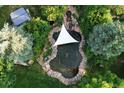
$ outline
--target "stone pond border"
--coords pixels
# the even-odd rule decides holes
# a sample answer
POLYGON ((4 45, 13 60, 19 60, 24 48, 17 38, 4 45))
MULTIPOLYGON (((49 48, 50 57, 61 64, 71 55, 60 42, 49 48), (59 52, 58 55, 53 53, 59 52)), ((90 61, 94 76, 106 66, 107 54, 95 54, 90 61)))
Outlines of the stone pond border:
POLYGON ((55 40, 53 38, 53 33, 59 31, 55 29, 57 28, 53 29, 50 33, 49 37, 48 37, 51 44, 52 50, 52 51, 51 55, 50 55, 48 60, 45 62, 43 61, 43 57, 40 57, 38 61, 40 65, 41 65, 43 69, 48 75, 49 76, 57 79, 66 85, 69 85, 74 84, 81 79, 81 78, 85 73, 85 64, 87 60, 87 58, 86 58, 82 49, 84 44, 84 39, 81 33, 82 32, 79 32, 82 38, 82 39, 79 46, 79 51, 82 56, 82 60, 79 66, 77 75, 72 78, 66 78, 59 72, 55 71, 50 68, 50 64, 49 64, 51 61, 52 60, 56 57, 57 53, 57 46, 53 46, 55 42, 55 40))

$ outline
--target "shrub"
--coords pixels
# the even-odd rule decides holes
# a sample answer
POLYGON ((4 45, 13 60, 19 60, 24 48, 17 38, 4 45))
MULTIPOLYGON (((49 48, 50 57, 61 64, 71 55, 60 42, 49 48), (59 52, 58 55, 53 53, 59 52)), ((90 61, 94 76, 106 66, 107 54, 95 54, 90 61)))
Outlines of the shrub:
POLYGON ((32 21, 27 23, 24 27, 25 30, 30 32, 30 34, 31 32, 34 40, 33 41, 34 45, 33 43, 33 54, 34 52, 33 60, 36 60, 37 58, 40 54, 44 47, 46 42, 47 42, 48 38, 48 35, 50 31, 50 24, 49 26, 48 22, 44 21, 39 18, 33 18, 32 21))
POLYGON ((40 7, 42 17, 46 18, 48 21, 53 21, 62 20, 64 15, 64 13, 67 8, 67 6, 41 6, 41 9, 40 7))
POLYGON ((118 21, 116 22, 110 23, 106 23, 99 25, 98 25, 93 28, 93 32, 89 35, 89 39, 88 43, 91 48, 91 51, 96 55, 101 55, 108 59, 112 57, 120 55, 124 50, 124 25, 118 21))
POLYGON ((31 18, 33 19, 24 26, 24 30, 25 30, 31 33, 36 32, 36 31, 42 33, 45 31, 48 31, 50 28, 49 24, 48 23, 48 22, 41 20, 40 17, 36 17, 38 18, 31 18))
POLYGON ((14 70, 14 66, 13 62, 4 57, 5 58, 0 57, 0 88, 4 88, 13 87, 14 86, 16 77, 15 76, 13 70, 14 70))
POLYGON ((85 6, 83 10, 81 10, 85 13, 81 13, 82 15, 81 14, 79 19, 80 23, 81 29, 82 30, 84 35, 85 35, 86 39, 88 37, 89 31, 90 33, 93 27, 94 26, 98 24, 110 22, 112 22, 112 17, 110 13, 110 9, 105 6, 85 6))
POLYGON ((119 88, 124 88, 124 80, 122 80, 119 85, 119 88))
POLYGON ((1 56, 3 56, 7 53, 5 52, 8 51, 7 55, 8 59, 12 59, 11 60, 23 62, 29 60, 32 56, 32 44, 33 46, 31 35, 27 33, 20 29, 17 30, 15 27, 8 26, 8 24, 6 24, 5 23, 4 28, 1 29, 0 34, 0 52, 1 56))
POLYGON ((45 58, 50 55, 51 55, 52 51, 52 48, 50 42, 48 40, 47 44, 46 48, 45 46, 46 51, 44 51, 43 56, 43 58, 45 58))
POLYGON ((116 74, 111 73, 111 71, 107 71, 103 73, 98 73, 94 75, 95 74, 88 74, 84 77, 82 79, 80 83, 78 83, 78 87, 87 88, 111 88, 120 87, 118 86, 124 87, 122 86, 121 86, 123 82, 123 80, 122 80, 115 75, 116 74))
POLYGON ((34 42, 34 45, 33 45, 33 53, 34 53, 33 60, 36 60, 39 56, 40 55, 45 45, 46 39, 45 38, 47 38, 46 34, 44 34, 44 36, 42 35, 39 32, 35 32, 33 34, 34 41, 33 42, 34 42), (46 36, 46 37, 45 36, 46 36))
POLYGON ((87 6, 85 5, 79 5, 77 6, 73 6, 76 8, 76 12, 77 11, 79 15, 83 16, 85 8, 87 8, 87 6))
POLYGON ((113 15, 123 15, 124 13, 124 6, 122 5, 118 5, 114 6, 110 6, 112 16, 113 15))
MULTIPOLYGON (((41 16, 40 15, 40 10, 39 12, 40 6, 38 5, 31 5, 29 6, 25 6, 25 8, 26 8, 30 11, 30 15, 33 17, 41 16)), ((23 5, 23 7, 24 7, 24 6, 23 5)))

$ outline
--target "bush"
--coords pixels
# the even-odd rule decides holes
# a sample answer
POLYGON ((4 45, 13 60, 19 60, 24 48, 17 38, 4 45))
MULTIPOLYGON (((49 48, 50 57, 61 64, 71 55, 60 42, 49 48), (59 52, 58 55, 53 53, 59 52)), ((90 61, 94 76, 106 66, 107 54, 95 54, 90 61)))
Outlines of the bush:
POLYGON ((47 37, 45 33, 44 36, 42 35, 39 32, 35 32, 33 34, 34 41, 33 42, 34 42, 34 45, 33 45, 33 53, 34 53, 33 60, 36 60, 38 58, 41 53, 45 45, 45 42, 46 42, 47 37), (46 37, 45 36, 46 36, 46 37), (46 38, 46 39, 45 39, 46 38))
POLYGON ((44 31, 48 31, 50 28, 49 24, 48 23, 48 22, 41 20, 40 17, 36 17, 38 18, 32 18, 32 20, 30 22, 26 23, 25 27, 24 25, 24 30, 25 30, 31 33, 38 32, 43 33, 44 31))
POLYGON ((77 6, 73 6, 76 8, 76 12, 77 11, 79 15, 83 16, 85 8, 87 8, 87 6, 85 5, 79 5, 77 6))
POLYGON ((89 40, 88 43, 91 48, 91 51, 96 55, 101 55, 108 59, 112 57, 120 55, 124 50, 124 25, 118 21, 116 22, 110 23, 106 23, 99 25, 95 26, 93 30, 93 34, 92 32, 89 36, 89 40))
POLYGON ((124 88, 124 80, 122 80, 119 85, 119 88, 124 88))
POLYGON ((82 79, 80 82, 79 84, 78 82, 78 87, 87 88, 110 88, 123 87, 122 85, 123 81, 124 80, 122 80, 115 75, 116 74, 111 73, 111 71, 107 71, 103 73, 96 73, 95 75, 93 74, 88 74, 84 77, 82 79))
POLYGON ((124 13, 124 6, 122 5, 118 5, 114 6, 110 6, 112 16, 113 15, 123 15, 124 13))
POLYGON ((13 70, 14 72, 14 66, 13 62, 9 60, 5 57, 4 58, 0 57, 0 88, 4 88, 13 87, 14 86, 16 77, 15 76, 13 70))
POLYGON ((5 23, 4 28, 1 29, 0 34, 0 55, 3 56, 6 54, 6 50, 7 51, 7 55, 8 59, 10 59, 14 61, 24 62, 28 60, 32 57, 32 46, 33 44, 31 36, 29 33, 27 33, 20 29, 16 29, 15 27, 8 26, 8 24, 6 24, 5 23))
POLYGON ((40 6, 38 5, 32 5, 28 6, 22 6, 28 9, 30 13, 30 14, 32 17, 36 17, 40 16, 40 11, 41 13, 40 8, 40 6))
POLYGON ((45 58, 49 56, 49 54, 50 56, 52 52, 52 48, 50 42, 48 40, 47 45, 47 47, 45 47, 46 51, 44 51, 43 56, 43 58, 45 58))
POLYGON ((59 21, 63 19, 64 14, 65 10, 66 12, 67 6, 41 6, 40 10, 41 12, 42 17, 48 20, 49 21, 59 21))
POLYGON ((33 60, 36 60, 40 54, 44 47, 46 42, 47 42, 49 33, 50 32, 50 28, 51 28, 49 24, 47 23, 49 22, 44 21, 39 18, 33 18, 32 21, 27 23, 24 27, 25 30, 31 33, 32 33, 33 39, 34 39, 33 42, 34 43, 33 46, 33 54, 34 52, 33 60))
POLYGON ((110 22, 112 22, 112 17, 110 13, 110 9, 105 6, 84 6, 86 7, 83 6, 84 9, 82 11, 85 13, 81 13, 82 15, 81 14, 79 20, 81 29, 86 38, 88 37, 90 31, 91 32, 93 27, 94 26, 98 24, 110 22))

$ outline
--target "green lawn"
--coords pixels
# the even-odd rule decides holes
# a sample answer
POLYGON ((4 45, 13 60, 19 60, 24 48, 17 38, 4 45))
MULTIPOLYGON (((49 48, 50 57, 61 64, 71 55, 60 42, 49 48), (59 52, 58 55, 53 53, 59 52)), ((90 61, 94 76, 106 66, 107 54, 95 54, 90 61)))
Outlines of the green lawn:
POLYGON ((27 67, 16 65, 15 71, 16 75, 16 82, 15 87, 18 88, 63 88, 68 87, 70 86, 66 86, 64 85, 56 79, 50 77, 45 73, 44 72, 39 64, 36 63, 31 66, 27 67))

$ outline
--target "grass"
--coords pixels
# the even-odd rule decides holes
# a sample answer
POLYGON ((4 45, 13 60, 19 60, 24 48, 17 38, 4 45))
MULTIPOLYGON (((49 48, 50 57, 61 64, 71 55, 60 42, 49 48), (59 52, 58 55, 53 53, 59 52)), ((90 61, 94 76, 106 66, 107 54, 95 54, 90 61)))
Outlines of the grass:
POLYGON ((44 72, 41 67, 38 63, 35 63, 31 66, 27 67, 16 65, 15 71, 16 75, 16 81, 15 88, 63 88, 68 87, 70 86, 66 86, 60 82, 56 79, 50 77, 45 73, 44 72))

